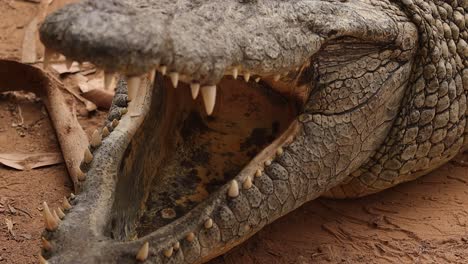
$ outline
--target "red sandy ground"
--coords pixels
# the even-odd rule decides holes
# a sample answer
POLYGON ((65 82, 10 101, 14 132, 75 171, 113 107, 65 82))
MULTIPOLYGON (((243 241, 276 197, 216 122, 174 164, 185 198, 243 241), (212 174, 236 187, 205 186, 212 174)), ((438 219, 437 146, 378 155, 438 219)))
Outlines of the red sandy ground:
MULTIPOLYGON (((422 178, 375 195, 359 199, 342 201, 322 199, 310 202, 265 228, 245 243, 223 256, 216 258, 212 263, 388 263, 468 263, 468 168, 452 162, 422 178)), ((19 264, 36 263, 40 245, 40 235, 43 229, 41 207, 42 201, 46 201, 54 207, 58 207, 60 198, 71 193, 71 186, 64 164, 27 171, 18 171, 0 166, 0 263, 19 264), (12 220, 14 236, 7 230, 6 219, 12 220)), ((33 153, 60 151, 52 127, 41 103, 11 96, 0 96, 0 153, 13 152, 33 153), (19 127, 13 125, 20 121, 22 115, 25 123, 19 127)), ((23 1, 0 0, 0 58, 20 59, 24 28, 36 14, 39 5, 23 1)), ((89 116, 80 116, 79 120, 88 134, 101 124, 105 113, 99 112, 89 116)), ((50 11, 72 0, 55 0, 51 6, 50 11)), ((467 153, 463 159, 468 159, 467 153)))

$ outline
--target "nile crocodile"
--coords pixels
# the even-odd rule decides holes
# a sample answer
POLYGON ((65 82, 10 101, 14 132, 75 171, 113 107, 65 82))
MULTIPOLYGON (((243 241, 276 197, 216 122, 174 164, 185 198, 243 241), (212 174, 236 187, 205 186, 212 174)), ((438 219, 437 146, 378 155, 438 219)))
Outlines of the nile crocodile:
POLYGON ((109 87, 116 75, 121 76, 105 127, 93 134, 79 171, 83 192, 63 202, 67 213, 57 215, 46 206, 44 211, 46 223, 41 261, 51 263, 201 263, 230 250, 279 217, 320 196, 343 198, 367 195, 419 177, 447 162, 468 146, 467 106, 468 84, 468 0, 462 0, 160 0, 88 0, 66 6, 47 17, 40 30, 41 39, 47 48, 45 63, 56 53, 64 54, 69 61, 91 62, 105 71, 105 86, 109 87))

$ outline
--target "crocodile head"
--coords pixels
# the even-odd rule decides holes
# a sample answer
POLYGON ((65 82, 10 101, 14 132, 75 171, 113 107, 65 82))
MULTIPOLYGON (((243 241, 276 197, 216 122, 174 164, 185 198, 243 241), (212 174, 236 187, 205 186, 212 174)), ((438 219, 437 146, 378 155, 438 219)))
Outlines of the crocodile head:
MULTIPOLYGON (((418 34, 424 10, 410 1, 398 4, 383 0, 321 1, 317 0, 291 1, 261 0, 253 1, 89 0, 67 6, 49 16, 40 29, 41 39, 49 51, 61 53, 72 61, 89 61, 106 71, 106 84, 116 74, 124 77, 118 82, 115 98, 102 134, 95 133, 81 167, 86 176, 82 184, 83 191, 69 202, 73 205, 59 225, 54 217, 46 217, 48 230, 44 234, 43 256, 50 263, 134 263, 139 260, 154 263, 201 263, 221 254, 250 237, 264 226, 308 201, 326 193, 336 197, 357 196, 383 189, 429 170, 432 166, 417 166, 419 158, 427 158, 432 149, 421 155, 415 134, 413 141, 403 142, 408 137, 400 127, 416 117, 411 108, 419 92, 440 84, 429 81, 440 72, 424 68, 435 63, 426 61, 434 52, 430 45, 441 45, 442 41, 428 41, 432 36, 418 34), (412 155, 406 152, 406 146, 413 148, 412 155)), ((456 151, 438 153, 434 166, 446 160, 461 147, 459 132, 454 139, 456 151)), ((428 119, 425 109, 435 110, 437 104, 428 103, 418 114, 418 121, 428 119)), ((452 70, 456 95, 461 72, 456 64, 452 70)), ((457 122, 463 118, 466 100, 458 105, 457 122)), ((440 50, 439 60, 447 57, 440 50)))

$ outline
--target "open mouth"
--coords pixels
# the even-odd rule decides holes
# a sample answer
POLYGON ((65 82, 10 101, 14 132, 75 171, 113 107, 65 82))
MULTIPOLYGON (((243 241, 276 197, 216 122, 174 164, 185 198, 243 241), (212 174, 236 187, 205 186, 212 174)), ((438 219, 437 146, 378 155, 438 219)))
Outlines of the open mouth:
MULTIPOLYGON (((85 155, 81 168, 87 174, 83 193, 74 200, 76 207, 92 208, 101 215, 106 211, 108 215, 99 220, 102 226, 100 234, 114 246, 155 236, 167 237, 167 230, 177 229, 183 240, 190 242, 197 238, 197 230, 189 230, 200 221, 201 229, 218 230, 218 240, 229 240, 231 227, 223 226, 222 219, 211 219, 215 204, 230 203, 234 214, 240 217, 239 222, 245 222, 234 232, 251 233, 264 219, 258 214, 254 220, 249 218, 249 206, 258 207, 263 199, 259 196, 273 193, 272 180, 263 181, 262 176, 268 169, 273 177, 279 168, 271 166, 274 159, 283 155, 283 147, 292 141, 299 129, 297 118, 304 103, 307 88, 296 84, 303 82, 300 68, 285 74, 263 77, 240 71, 239 76, 225 75, 216 86, 195 86, 174 79, 174 75, 160 71, 137 77, 123 77, 118 83, 115 96, 106 124, 99 135, 93 135, 90 148, 85 155), (180 225, 188 229, 180 232, 180 225), (190 225, 182 224, 188 221, 190 225)), ((173 244, 161 246, 165 257, 171 257, 180 246, 178 241, 173 244)), ((209 252, 224 252, 238 243, 237 242, 209 252)), ((211 245, 202 245, 204 239, 198 237, 201 247, 211 245)))
MULTIPOLYGON (((118 170, 116 190, 111 226, 113 238, 126 240, 147 235, 185 215, 224 187, 228 189, 234 180, 240 188, 251 188, 254 172, 247 179, 238 174, 243 170, 252 171, 263 170, 266 162, 272 158, 264 149, 281 149, 286 139, 294 136, 295 129, 289 129, 298 112, 300 105, 291 88, 285 93, 278 92, 265 81, 256 82, 254 78, 247 82, 226 75, 215 87, 216 104, 210 116, 206 112, 210 97, 202 90, 211 88, 201 87, 201 98, 193 99, 197 93, 191 93, 190 86, 182 82, 174 89, 171 77, 158 74, 155 79, 151 99, 147 102, 150 106, 142 122, 137 128, 124 153, 118 170)), ((130 105, 137 102, 137 98, 134 102, 130 102, 128 116, 142 109, 134 108, 130 105)))
MULTIPOLYGON (((242 51, 243 44, 217 43, 228 38, 209 34, 219 34, 214 30, 208 30, 207 39, 194 42, 195 49, 181 39, 178 47, 166 47, 168 52, 141 54, 133 51, 134 46, 139 51, 140 42, 114 45, 111 39, 116 39, 104 32, 97 34, 85 24, 94 19, 119 22, 119 14, 101 12, 98 4, 87 2, 92 7, 88 19, 74 15, 74 8, 89 8, 85 5, 65 8, 54 15, 41 27, 41 39, 47 48, 44 60, 45 67, 58 51, 66 56, 70 65, 72 61, 89 61, 105 71, 104 86, 107 90, 115 79, 119 78, 113 103, 104 128, 93 135, 81 165, 83 192, 72 201, 73 207, 57 231, 45 233, 44 237, 49 241, 60 241, 60 251, 42 250, 50 263, 63 263, 78 259, 84 263, 121 263, 125 260, 150 260, 158 263, 168 258, 176 261, 203 262, 223 253, 248 238, 265 225, 295 206, 297 202, 290 192, 285 168, 274 162, 289 155, 285 150, 301 130, 299 117, 308 98, 314 75, 310 71, 309 59, 320 47, 303 44, 308 48, 292 50, 292 55, 277 65, 277 52, 271 44, 264 46, 266 51, 255 51, 271 59, 247 59, 242 51), (74 248, 87 249, 83 254, 75 252, 74 248), (168 59, 167 53, 175 56, 168 59)), ((306 197, 306 185, 298 189, 297 196, 306 197)), ((181 20, 183 30, 192 30, 192 26, 181 20)), ((132 41, 132 36, 125 36, 118 41, 132 41)), ((319 41, 319 36, 312 35, 310 40, 319 41)), ((219 28, 221 34, 228 32, 219 28)), ((173 32, 174 39, 180 36, 173 32)), ((183 31, 188 34, 197 32, 183 31)))

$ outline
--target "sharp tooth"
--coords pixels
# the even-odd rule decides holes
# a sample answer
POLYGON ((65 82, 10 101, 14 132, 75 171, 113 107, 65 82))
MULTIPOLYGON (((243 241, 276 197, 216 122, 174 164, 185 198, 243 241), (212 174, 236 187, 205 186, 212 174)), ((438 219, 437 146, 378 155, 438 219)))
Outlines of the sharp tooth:
POLYGON ((44 258, 42 255, 39 255, 39 263, 42 264, 48 264, 48 261, 45 259, 44 258))
POLYGON ((57 209, 57 214, 60 219, 62 219, 66 216, 65 215, 61 208, 59 206, 57 209))
POLYGON ((279 147, 276 152, 277 156, 281 156, 284 152, 283 148, 281 147, 279 147))
POLYGON ((247 177, 243 184, 243 188, 246 189, 250 189, 252 186, 252 181, 251 177, 247 177))
POLYGON ((205 109, 207 114, 210 115, 212 114, 215 106, 216 98, 216 89, 217 89, 215 85, 211 85, 213 86, 205 86, 201 88, 201 91, 203 99, 205 105, 205 109))
POLYGON ((229 187, 228 192, 228 196, 234 198, 238 196, 239 194, 239 188, 238 184, 236 180, 232 180, 229 187))
POLYGON ((86 148, 84 154, 84 162, 88 164, 89 162, 90 164, 93 158, 93 155, 89 149, 90 148, 86 148))
POLYGON ((79 181, 84 181, 86 178, 86 174, 80 169, 82 168, 77 167, 76 170, 76 174, 79 181))
POLYGON ((156 74, 156 68, 154 68, 154 69, 150 71, 149 76, 149 80, 150 78, 151 83, 154 83, 156 74))
POLYGON ((190 87, 191 89, 191 94, 193 99, 196 99, 199 93, 200 88, 200 84, 198 83, 191 83, 190 87))
POLYGON ((134 100, 138 92, 139 86, 140 88, 141 78, 138 76, 134 76, 132 77, 127 77, 128 96, 128 97, 130 101, 134 100))
POLYGON ((193 242, 195 238, 195 234, 192 232, 191 232, 187 234, 186 239, 188 242, 193 242))
POLYGON ((255 82, 258 83, 260 81, 260 77, 256 77, 258 78, 255 78, 255 82))
POLYGON ((58 225, 58 224, 55 218, 51 212, 46 202, 44 202, 43 205, 43 214, 45 222, 46 229, 49 231, 54 231, 57 229, 58 225))
POLYGON ((159 71, 163 74, 161 75, 165 75, 167 71, 167 66, 163 65, 159 67, 159 71))
POLYGON ((111 124, 113 128, 117 127, 119 123, 119 120, 115 119, 114 119, 111 124))
POLYGON ((128 111, 128 109, 126 108, 122 108, 120 112, 121 112, 121 115, 125 115, 128 111))
POLYGON ((271 165, 272 163, 272 161, 270 160, 268 160, 264 162, 264 165, 267 167, 271 165))
POLYGON ((51 59, 55 56, 55 52, 54 52, 51 50, 46 48, 44 53, 43 64, 43 68, 46 69, 50 64, 51 59))
POLYGON ((168 258, 172 256, 173 252, 173 247, 171 247, 163 251, 163 253, 167 258, 168 256, 168 258))
POLYGON ((107 72, 105 72, 104 75, 104 86, 105 90, 110 90, 112 84, 115 76, 115 73, 107 72))
POLYGON ((243 76, 244 76, 244 79, 247 83, 250 79, 250 72, 245 72, 243 76))
POLYGON ((237 79, 238 75, 238 70, 239 72, 238 67, 235 67, 233 70, 232 74, 234 79, 237 79))
POLYGON ((69 59, 70 58, 66 58, 65 65, 66 63, 66 68, 69 70, 71 67, 73 63, 73 60, 69 59))
POLYGON ((57 210, 52 210, 52 214, 54 217, 57 223, 61 222, 61 221, 56 211, 57 210))
POLYGON ((98 130, 95 130, 92 135, 90 143, 92 147, 96 148, 96 147, 100 146, 102 142, 102 138, 101 135, 98 130))
POLYGON ((274 76, 274 81, 276 82, 280 80, 281 75, 279 74, 278 74, 274 76))
POLYGON ((109 129, 106 127, 104 127, 102 131, 102 137, 104 137, 104 138, 110 135, 109 129))
POLYGON ((256 178, 257 177, 260 177, 262 175, 262 171, 259 169, 257 169, 255 173, 256 178))
POLYGON ((63 199, 63 203, 62 205, 65 211, 66 210, 70 210, 72 207, 67 198, 65 196, 63 199))
POLYGON ((73 193, 70 194, 70 199, 73 200, 76 198, 75 194, 73 193))
POLYGON ((207 219, 204 224, 204 227, 207 229, 209 229, 213 227, 213 221, 210 217, 210 219, 207 219))
POLYGON ((142 262, 146 260, 148 258, 149 252, 149 242, 145 242, 141 248, 138 252, 136 256, 136 258, 137 260, 142 262))
POLYGON ((179 73, 175 72, 173 72, 169 73, 174 89, 175 88, 177 88, 179 79, 179 73))
POLYGON ((47 251, 48 251, 52 250, 52 246, 50 242, 48 241, 43 237, 41 237, 42 243, 42 248, 47 251))
POLYGON ((180 248, 180 242, 176 241, 178 242, 174 243, 173 247, 175 251, 176 250, 179 250, 180 248))

